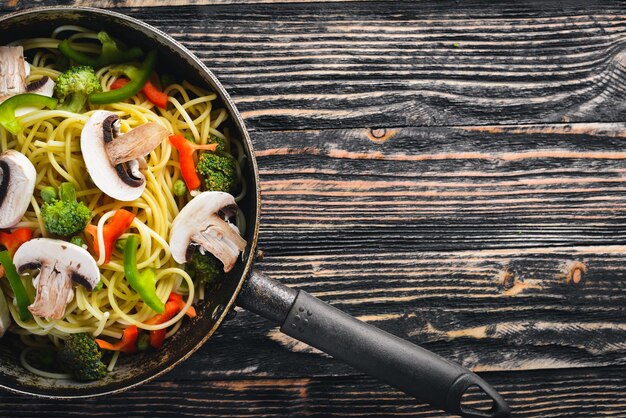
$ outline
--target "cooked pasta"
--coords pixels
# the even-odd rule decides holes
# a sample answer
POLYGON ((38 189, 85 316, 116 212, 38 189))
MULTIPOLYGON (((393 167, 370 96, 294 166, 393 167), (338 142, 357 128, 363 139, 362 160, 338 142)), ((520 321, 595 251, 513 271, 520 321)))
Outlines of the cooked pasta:
MULTIPOLYGON (((35 237, 47 237, 41 211, 41 191, 48 186, 58 188, 64 181, 75 185, 77 197, 92 211, 92 224, 97 226, 98 247, 96 261, 100 270, 102 288, 91 291, 80 285, 74 288, 75 294, 61 319, 48 319, 36 316, 26 321, 22 320, 13 301, 14 293, 6 280, 0 281, 14 324, 10 331, 20 335, 28 350, 50 343, 58 347, 71 334, 87 332, 94 337, 102 336, 120 340, 126 327, 135 325, 141 330, 169 329, 167 337, 176 332, 188 309, 204 293, 183 268, 173 260, 168 240, 173 219, 193 196, 176 196, 173 192, 174 183, 182 177, 175 147, 165 140, 147 156, 146 189, 137 200, 118 201, 104 194, 91 180, 81 153, 80 138, 85 123, 97 109, 109 110, 120 117, 120 133, 127 132, 145 123, 154 122, 173 134, 190 135, 196 144, 207 144, 210 138, 219 138, 225 145, 225 152, 231 155, 236 163, 238 180, 236 201, 240 201, 246 192, 241 170, 245 155, 242 144, 230 136, 223 126, 229 115, 225 109, 215 107, 216 94, 184 81, 167 85, 162 91, 169 96, 167 109, 158 108, 141 93, 123 102, 97 106, 91 105, 87 112, 79 114, 61 110, 37 110, 20 117, 21 131, 15 136, 0 126, 0 151, 16 150, 27 156, 37 170, 36 187, 27 212, 16 227, 32 228, 35 237), (160 324, 146 323, 155 313, 125 280, 123 254, 119 249, 114 250, 109 262, 105 264, 104 227, 118 209, 124 209, 136 215, 129 229, 121 238, 134 234, 138 236, 137 269, 153 268, 156 273, 156 294, 164 302, 173 291, 184 296, 185 306, 174 317, 160 324)), ((11 44, 23 46, 31 64, 27 82, 33 82, 46 76, 55 81, 60 74, 57 49, 60 39, 72 39, 77 50, 92 53, 100 51, 97 43, 88 41, 96 38, 96 33, 78 26, 64 26, 56 29, 49 38, 24 39, 11 44)), ((97 70, 96 74, 104 91, 108 91, 117 77, 109 65, 97 70)), ((24 352, 21 359, 27 369, 44 377, 67 378, 66 374, 45 372, 29 365, 24 352)), ((31 300, 36 296, 31 276, 25 275, 22 281, 31 300)), ((245 229, 245 219, 239 213, 236 221, 241 230, 245 229)), ((91 237, 83 232, 78 234, 85 243, 92 243, 91 237)), ((108 367, 112 370, 119 353, 115 353, 108 367)))

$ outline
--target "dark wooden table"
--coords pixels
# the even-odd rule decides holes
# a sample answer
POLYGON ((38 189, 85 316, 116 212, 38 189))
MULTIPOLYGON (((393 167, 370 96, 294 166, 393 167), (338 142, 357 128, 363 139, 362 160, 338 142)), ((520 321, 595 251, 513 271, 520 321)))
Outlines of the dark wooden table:
MULTIPOLYGON (((420 2, 294 2, 279 5, 271 1, 169 1, 12 1, 0 2, 1 13, 38 5, 71 4, 117 8, 170 34, 203 59, 229 89, 251 132, 261 169, 263 208, 260 245, 265 257, 257 266, 286 284, 302 288, 354 315, 476 370, 508 399, 517 416, 626 416, 626 4, 612 1, 420 2)), ((92 413, 101 416, 441 416, 438 412, 278 332, 277 328, 247 312, 239 312, 193 357, 165 377, 127 393, 105 399, 64 402, 40 401, 7 394, 0 395, 0 416, 68 417, 92 413)))

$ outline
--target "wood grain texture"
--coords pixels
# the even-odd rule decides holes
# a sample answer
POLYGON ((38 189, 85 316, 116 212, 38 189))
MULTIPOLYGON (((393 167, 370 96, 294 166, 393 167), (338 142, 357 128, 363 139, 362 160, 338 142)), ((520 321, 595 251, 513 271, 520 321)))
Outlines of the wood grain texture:
MULTIPOLYGON (((531 251, 511 250, 462 252, 385 254, 366 252, 341 256, 299 256, 267 257, 258 267, 287 285, 303 289, 345 311, 387 331, 418 344, 477 371, 586 367, 626 364, 626 333, 625 296, 624 247, 583 247, 567 249, 548 249, 531 251), (581 283, 571 281, 571 271, 579 267, 584 264, 581 283)), ((301 376, 304 369, 307 376, 353 375, 356 371, 303 344, 281 334, 274 325, 242 310, 224 325, 197 356, 193 356, 185 367, 172 373, 178 378, 241 378, 250 375, 290 378, 301 376)))
MULTIPOLYGON (((621 121, 624 110, 626 23, 623 6, 618 2, 497 2, 483 1, 463 2, 432 2, 328 3, 318 6, 307 4, 252 4, 241 7, 225 5, 172 8, 168 7, 128 9, 122 11, 156 26, 183 43, 201 58, 218 76, 232 95, 250 128, 284 129, 423 125, 430 126, 472 124, 580 121, 621 121)), ((22 2, 20 6, 62 4, 68 2, 43 0, 39 2, 22 2)))
POLYGON ((376 1, 374 0, 326 0, 322 1, 314 0, 213 0, 169 0, 165 1, 161 0, 25 0, 4 0, 4 4, 0 3, 5 9, 9 10, 14 9, 18 10, 26 7, 43 6, 75 6, 79 7, 118 8, 139 7, 143 8, 156 7, 191 6, 216 5, 233 5, 242 4, 246 5, 255 4, 290 3, 326 3, 349 2, 356 1, 361 2, 376 1))
POLYGON ((315 254, 335 255, 416 250, 422 251, 455 249, 520 248, 598 244, 622 245, 626 240, 625 149, 626 124, 578 124, 436 128, 403 128, 371 131, 367 129, 277 132, 261 132, 253 134, 262 181, 262 199, 261 248, 273 256, 315 254))
MULTIPOLYGON (((227 5, 225 1, 199 1, 191 7, 159 7, 151 0, 134 9, 119 9, 167 31, 201 57, 226 85, 251 128, 261 170, 263 203, 260 247, 265 255, 257 266, 287 285, 302 288, 362 319, 481 372, 509 400, 517 416, 626 417, 626 243, 624 76, 626 19, 622 2, 593 2, 409 2, 227 5)), ((282 334, 271 323, 240 310, 190 359, 161 380, 112 398, 71 402, 38 401, 0 393, 0 416, 81 416, 87 413, 105 416, 442 416, 429 408, 282 334)), ((0 2, 0 12, 41 5, 136 6, 135 0, 107 1, 47 0, 0 2)))
MULTIPOLYGON (((167 378, 148 384, 129 393, 112 396, 105 403, 101 400, 82 400, 63 402, 34 400, 12 395, 0 395, 2 406, 0 410, 11 411, 10 416, 19 417, 45 416, 50 417, 66 417, 83 416, 89 412, 92 416, 107 417, 131 416, 136 417, 190 417, 194 416, 211 417, 227 416, 232 417, 387 417, 392 415, 414 417, 442 417, 446 416, 389 387, 367 378, 329 377, 320 378, 302 378, 267 380, 252 379, 238 380, 195 381, 167 378)), ((626 368, 577 370, 555 373, 551 371, 528 373, 517 373, 512 380, 508 374, 494 373, 483 374, 508 401, 518 417, 596 417, 601 416, 626 417, 626 368)), ((468 402, 478 402, 475 398, 468 402)))

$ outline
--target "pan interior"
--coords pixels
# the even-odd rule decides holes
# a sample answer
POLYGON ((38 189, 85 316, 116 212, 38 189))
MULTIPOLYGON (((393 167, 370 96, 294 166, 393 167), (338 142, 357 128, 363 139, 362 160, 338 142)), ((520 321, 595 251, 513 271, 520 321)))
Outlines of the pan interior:
POLYGON ((218 94, 222 106, 226 107, 230 115, 228 126, 232 134, 238 135, 246 148, 247 161, 243 168, 249 192, 239 205, 246 217, 247 229, 244 236, 248 243, 242 259, 219 287, 206 296, 205 300, 196 307, 198 316, 192 320, 185 319, 184 326, 158 351, 149 351, 135 355, 121 357, 114 371, 102 380, 90 383, 48 379, 37 376, 26 371, 19 362, 19 340, 9 332, 0 341, 0 386, 13 391, 46 397, 67 398, 96 396, 123 390, 145 381, 167 371, 191 354, 213 333, 231 307, 251 265, 257 238, 259 213, 258 175, 249 137, 242 121, 230 99, 212 73, 180 45, 158 31, 140 22, 116 13, 95 9, 75 8, 44 8, 8 15, 0 18, 0 46, 22 38, 48 37, 54 28, 67 24, 79 25, 94 30, 105 30, 113 36, 134 45, 142 47, 146 51, 153 49, 158 50, 159 62, 167 63, 167 72, 190 82, 210 88, 218 94))

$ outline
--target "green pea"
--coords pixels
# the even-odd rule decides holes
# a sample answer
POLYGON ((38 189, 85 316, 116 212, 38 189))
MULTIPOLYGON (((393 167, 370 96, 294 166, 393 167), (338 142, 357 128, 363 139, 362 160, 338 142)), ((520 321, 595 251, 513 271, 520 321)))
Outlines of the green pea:
POLYGON ((186 185, 184 181, 180 179, 179 179, 174 182, 173 187, 173 194, 176 196, 183 196, 187 193, 187 189, 186 185))

